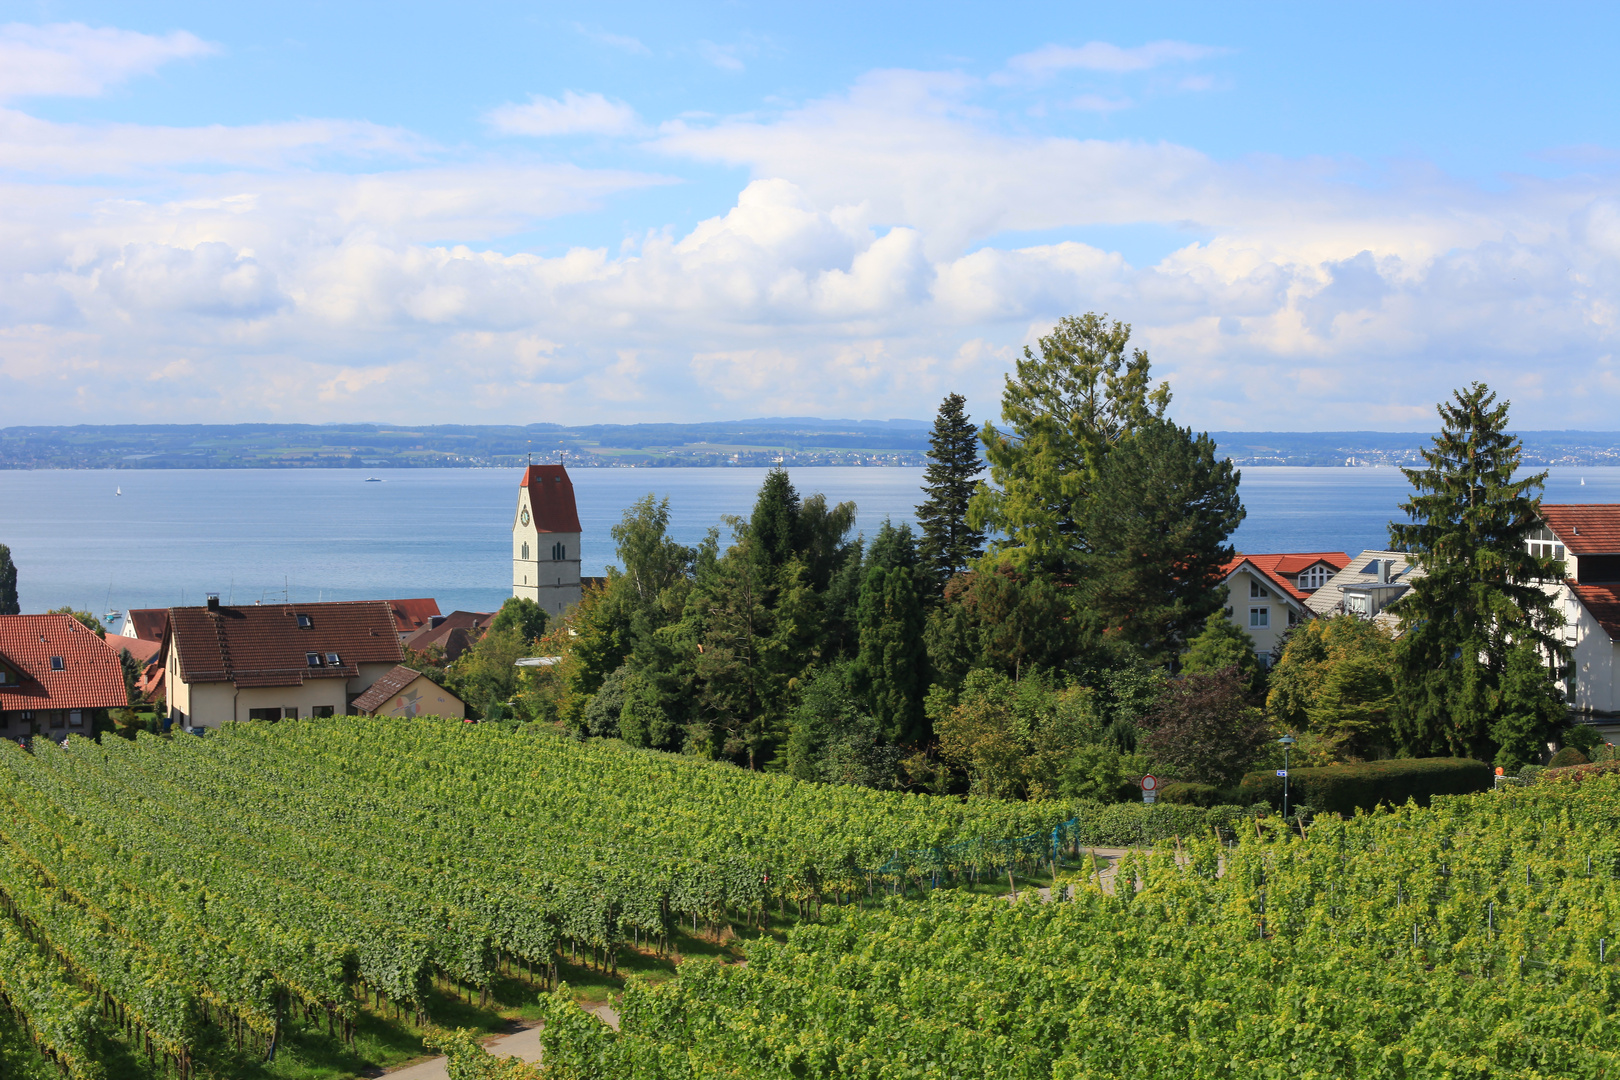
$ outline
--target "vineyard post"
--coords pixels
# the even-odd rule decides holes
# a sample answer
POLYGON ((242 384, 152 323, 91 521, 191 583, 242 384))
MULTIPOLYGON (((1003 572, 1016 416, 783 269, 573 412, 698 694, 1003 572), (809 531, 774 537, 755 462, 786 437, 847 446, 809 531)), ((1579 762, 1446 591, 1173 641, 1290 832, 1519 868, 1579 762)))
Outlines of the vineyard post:
POLYGON ((1282 806, 1282 814, 1285 825, 1288 817, 1290 755, 1291 747, 1297 742, 1292 734, 1286 734, 1276 741, 1283 746, 1285 755, 1285 763, 1280 775, 1284 780, 1284 786, 1282 806))

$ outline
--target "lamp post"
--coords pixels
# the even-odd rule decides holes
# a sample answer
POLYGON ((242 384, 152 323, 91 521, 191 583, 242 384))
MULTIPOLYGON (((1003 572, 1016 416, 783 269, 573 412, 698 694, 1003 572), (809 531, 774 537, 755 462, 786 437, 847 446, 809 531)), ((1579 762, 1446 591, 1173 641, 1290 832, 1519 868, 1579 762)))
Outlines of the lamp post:
POLYGON ((1285 766, 1281 773, 1284 783, 1282 813, 1285 823, 1288 815, 1290 749, 1297 740, 1290 734, 1284 736, 1276 741, 1284 747, 1285 757, 1285 766))

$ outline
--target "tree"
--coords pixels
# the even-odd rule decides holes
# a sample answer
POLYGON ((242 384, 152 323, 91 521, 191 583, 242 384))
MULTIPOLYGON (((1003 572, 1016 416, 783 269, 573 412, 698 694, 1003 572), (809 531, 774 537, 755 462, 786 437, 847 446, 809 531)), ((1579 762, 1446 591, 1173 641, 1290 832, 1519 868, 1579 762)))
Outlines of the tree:
POLYGON ((516 627, 497 631, 492 627, 483 634, 474 645, 453 662, 447 672, 448 687, 469 705, 488 716, 496 704, 503 706, 513 695, 517 687, 516 659, 529 655, 532 642, 524 638, 516 627))
POLYGON ((144 673, 144 669, 142 665, 131 653, 127 648, 120 648, 119 657, 126 693, 127 705, 134 706, 141 704, 141 695, 137 688, 137 684, 144 673))
POLYGON ((15 615, 20 613, 18 590, 18 573, 8 545, 0 544, 0 615, 15 615))
POLYGON ((969 505, 984 468, 980 455, 978 434, 964 412, 965 398, 952 392, 940 405, 934 424, 923 488, 928 497, 916 510, 922 536, 920 551, 925 574, 930 578, 932 595, 939 596, 951 576, 964 570, 983 554, 985 533, 968 522, 969 505))
POLYGON ((1325 753, 1334 759, 1371 756, 1385 751, 1389 742, 1396 680, 1395 643, 1390 633, 1377 623, 1348 614, 1310 620, 1293 631, 1270 677, 1267 707, 1273 718, 1291 731, 1321 735, 1326 741, 1325 753))
POLYGON ((67 605, 58 608, 50 609, 47 614, 68 615, 96 633, 100 637, 105 639, 106 635, 105 628, 99 620, 88 612, 76 610, 67 605))
POLYGON ((645 607, 653 604, 663 592, 688 578, 696 557, 694 549, 678 544, 667 535, 669 519, 669 497, 658 502, 650 492, 625 511, 621 522, 611 529, 623 570, 638 602, 645 607))
POLYGON ((1420 574, 1392 609, 1400 616, 1402 632, 1397 648, 1401 672, 1394 736, 1413 754, 1454 754, 1478 757, 1505 765, 1517 762, 1528 747, 1553 735, 1562 712, 1561 682, 1568 655, 1557 631, 1563 620, 1543 583, 1562 578, 1560 563, 1531 553, 1527 541, 1540 524, 1540 493, 1546 473, 1515 478, 1521 459, 1520 442, 1506 431, 1509 405, 1478 381, 1437 406, 1443 429, 1423 455, 1427 468, 1403 470, 1415 493, 1402 507, 1411 523, 1390 525, 1391 544, 1407 552, 1420 574), (1494 726, 1504 692, 1510 692, 1516 719, 1511 728, 1494 726), (1540 674, 1532 679, 1525 667, 1523 649, 1538 655, 1540 674))
POLYGON ((1237 784, 1271 737, 1260 710, 1248 704, 1246 685, 1236 666, 1215 674, 1184 674, 1171 682, 1148 720, 1149 729, 1142 744, 1151 765, 1180 780, 1226 786, 1237 784))
POLYGON ((1020 568, 1035 565, 1072 577, 1081 558, 1092 549, 1086 532, 1087 504, 1097 486, 1098 471, 1113 448, 1148 421, 1161 418, 1171 396, 1167 384, 1151 385, 1149 356, 1139 348, 1126 358, 1130 326, 1091 314, 1061 319, 1051 334, 1039 340, 1039 358, 1027 346, 1014 374, 1006 377, 1000 414, 1009 431, 1004 433, 988 422, 980 433, 994 486, 980 484, 971 502, 969 518, 972 527, 1000 532, 1005 537, 992 546, 1007 553, 1020 568))
POLYGON ((1216 610, 1206 617, 1203 631, 1191 640, 1187 651, 1180 659, 1181 669, 1186 672, 1210 674, 1235 666, 1250 687, 1258 686, 1264 676, 1253 639, 1222 610, 1216 610))
POLYGON ((1219 587, 1222 568, 1235 554, 1227 540, 1245 515, 1239 496, 1239 475, 1228 460, 1217 460, 1214 441, 1158 418, 1147 418, 1122 440, 1096 468, 1097 486, 1089 500, 1084 523, 1089 538, 1078 602, 1110 644, 1131 646, 1133 652, 1157 664, 1168 663, 1225 603, 1225 590, 1219 587))
POLYGON ((768 471, 748 523, 748 533, 752 541, 750 549, 754 558, 763 565, 774 568, 782 565, 798 551, 802 531, 799 522, 800 498, 785 469, 777 468, 768 471))
POLYGON ((1061 687, 1050 673, 1040 672, 1016 681, 999 672, 983 669, 970 672, 956 701, 938 687, 928 695, 942 758, 966 772, 971 794, 1000 798, 1042 798, 1055 796, 1078 748, 1096 741, 1100 725, 1087 688, 1061 687))
POLYGON ((893 743, 917 743, 926 739, 928 732, 921 704, 927 685, 927 660, 924 632, 923 587, 916 577, 918 558, 909 524, 896 529, 886 520, 872 546, 858 604, 858 651, 855 672, 884 738, 893 743))
POLYGON ((489 625, 491 630, 517 630, 524 640, 531 642, 537 641, 545 635, 548 620, 546 613, 534 599, 511 597, 505 600, 489 625))
POLYGON ((924 637, 931 664, 946 687, 958 687, 970 669, 990 667, 1017 678, 1036 668, 1055 669, 1063 668, 1076 653, 1075 628, 1071 609, 1052 577, 1035 569, 1021 573, 1007 563, 954 578, 946 590, 945 603, 932 611, 924 637))
POLYGON ((885 789, 894 787, 901 751, 884 741, 878 721, 859 706, 850 688, 852 672, 847 664, 820 668, 805 679, 798 706, 793 713, 791 732, 785 748, 786 771, 799 779, 885 789))

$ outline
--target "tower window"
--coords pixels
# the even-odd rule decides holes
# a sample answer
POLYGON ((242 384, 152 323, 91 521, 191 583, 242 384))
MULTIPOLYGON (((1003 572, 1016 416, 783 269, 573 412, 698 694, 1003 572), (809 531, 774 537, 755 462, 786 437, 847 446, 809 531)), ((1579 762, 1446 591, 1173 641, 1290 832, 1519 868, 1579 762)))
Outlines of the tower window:
POLYGON ((554 561, 563 561, 566 557, 566 547, 562 542, 554 544, 552 551, 552 557, 554 561))
POLYGON ((522 560, 528 560, 530 556, 530 552, 529 545, 525 542, 522 546, 522 560))

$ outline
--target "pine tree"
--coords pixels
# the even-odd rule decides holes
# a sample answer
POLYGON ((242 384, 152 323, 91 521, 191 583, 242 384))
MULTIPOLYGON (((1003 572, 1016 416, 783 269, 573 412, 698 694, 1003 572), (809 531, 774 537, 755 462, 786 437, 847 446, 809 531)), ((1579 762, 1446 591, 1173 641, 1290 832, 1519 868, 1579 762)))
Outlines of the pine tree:
POLYGON ((20 613, 17 585, 18 579, 17 569, 12 559, 9 547, 0 543, 0 615, 15 615, 20 613))
POLYGON ((1405 749, 1416 754, 1467 754, 1507 765, 1522 761, 1527 748, 1551 734, 1562 713, 1559 689, 1567 654, 1557 632, 1563 620, 1543 583, 1560 578, 1556 561, 1531 554, 1526 540, 1540 525, 1540 492, 1546 473, 1515 479, 1521 456, 1519 440, 1506 432, 1508 409, 1485 384, 1477 383, 1437 407, 1444 428, 1423 455, 1428 468, 1403 470, 1416 492, 1402 507, 1412 522, 1389 526, 1393 546, 1406 550, 1422 573, 1393 609, 1401 616, 1399 704, 1393 731, 1405 749), (1523 653, 1528 649, 1539 656, 1540 675, 1527 680, 1523 653), (1498 715, 1505 706, 1513 716, 1498 715))
POLYGON ((764 565, 780 568, 799 548, 800 498, 785 469, 776 468, 769 471, 757 498, 749 523, 753 557, 764 565))
POLYGON ((860 592, 857 617, 858 631, 857 684, 865 693, 884 737, 895 743, 915 743, 927 738, 922 702, 928 684, 921 582, 916 577, 918 556, 909 524, 896 529, 886 521, 872 545, 867 573, 860 592))
POLYGON ((922 535, 920 551, 925 573, 932 579, 933 593, 939 596, 950 577, 966 568, 983 553, 985 533, 968 522, 968 507, 983 469, 977 432, 964 411, 965 397, 952 392, 940 405, 931 437, 930 462, 925 473, 926 500, 916 508, 922 535))

